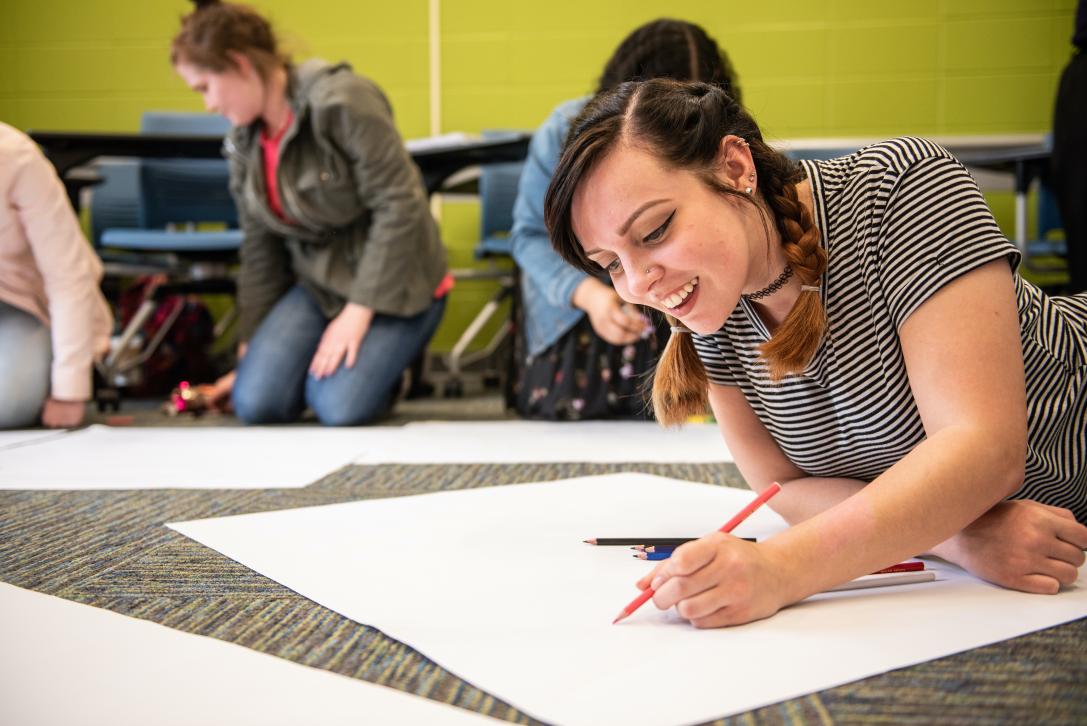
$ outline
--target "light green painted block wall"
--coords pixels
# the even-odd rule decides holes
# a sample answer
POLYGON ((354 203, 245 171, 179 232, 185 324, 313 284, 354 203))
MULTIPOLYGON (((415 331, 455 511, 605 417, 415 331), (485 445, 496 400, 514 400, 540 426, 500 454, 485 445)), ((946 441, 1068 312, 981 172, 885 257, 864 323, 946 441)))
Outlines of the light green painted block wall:
MULTIPOLYGON (((479 131, 497 128, 534 129, 558 102, 589 92, 615 45, 635 26, 665 14, 703 24, 729 53, 739 73, 745 99, 769 139, 799 137, 1035 133, 1049 130, 1057 78, 1070 53, 1074 0, 824 0, 781 0, 764 4, 710 0, 558 0, 530 3, 513 0, 446 0, 441 3, 442 131, 479 131)), ((143 109, 200 109, 200 101, 174 76, 167 62, 168 44, 189 4, 177 0, 146 2, 133 0, 7 0, 0 8, 0 119, 24 129, 135 130, 143 109)), ((347 60, 383 87, 394 105, 398 127, 406 138, 429 133, 427 0, 392 3, 369 0, 256 0, 250 3, 271 17, 297 59, 312 55, 347 60)), ((478 204, 451 198, 442 205, 442 230, 454 265, 470 264, 478 226, 478 204)), ((445 350, 493 289, 483 282, 459 285, 434 346, 445 350)), ((1012 224, 1010 194, 989 197, 1005 232, 1012 224)))

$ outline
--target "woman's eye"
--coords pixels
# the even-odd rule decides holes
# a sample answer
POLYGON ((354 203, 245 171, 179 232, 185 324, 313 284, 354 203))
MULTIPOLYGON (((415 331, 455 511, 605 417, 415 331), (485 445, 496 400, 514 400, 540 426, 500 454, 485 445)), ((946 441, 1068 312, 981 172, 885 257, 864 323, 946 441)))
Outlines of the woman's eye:
POLYGON ((661 239, 667 230, 676 212, 674 210, 661 225, 643 239, 644 243, 650 243, 658 241, 661 239))
POLYGON ((606 265, 605 269, 608 273, 613 274, 619 272, 622 268, 620 260, 616 258, 606 265))

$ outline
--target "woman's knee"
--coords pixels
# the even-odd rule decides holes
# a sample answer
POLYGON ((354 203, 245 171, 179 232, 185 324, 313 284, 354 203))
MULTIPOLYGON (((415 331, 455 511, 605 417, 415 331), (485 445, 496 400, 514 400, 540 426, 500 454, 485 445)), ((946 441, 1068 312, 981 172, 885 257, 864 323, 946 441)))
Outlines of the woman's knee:
POLYGON ((394 397, 392 389, 381 393, 375 389, 369 389, 350 396, 336 395, 336 391, 326 390, 312 396, 309 404, 321 424, 328 426, 356 426, 374 423, 388 414, 394 397))
POLYGON ((52 358, 50 334, 45 326, 28 314, 0 303, 0 403, 0 428, 17 428, 35 425, 39 421, 42 408, 49 393, 52 358))
POLYGON ((43 406, 46 398, 45 391, 27 391, 26 387, 13 386, 0 383, 0 400, 4 400, 4 404, 0 411, 0 429, 9 429, 33 427, 39 423, 43 406))

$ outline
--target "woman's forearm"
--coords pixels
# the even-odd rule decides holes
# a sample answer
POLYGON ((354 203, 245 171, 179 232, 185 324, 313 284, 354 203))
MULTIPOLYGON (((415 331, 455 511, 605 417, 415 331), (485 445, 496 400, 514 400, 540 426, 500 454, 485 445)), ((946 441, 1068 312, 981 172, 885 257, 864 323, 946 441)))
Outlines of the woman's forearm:
POLYGON ((807 520, 839 504, 863 489, 866 483, 857 479, 806 477, 783 482, 783 490, 769 502, 769 506, 792 526, 807 520))
MULTIPOLYGON (((874 481, 848 496, 849 480, 831 480, 830 494, 814 494, 816 487, 799 480, 798 494, 775 507, 788 519, 796 517, 796 525, 765 543, 775 551, 790 572, 791 601, 798 600, 822 589, 926 551, 947 540, 1017 488, 1022 477, 1022 463, 1013 456, 992 447, 985 428, 949 427, 922 443, 914 451, 874 481), (821 505, 830 505, 819 513, 821 505)), ((785 485, 785 495, 792 483, 785 485)))

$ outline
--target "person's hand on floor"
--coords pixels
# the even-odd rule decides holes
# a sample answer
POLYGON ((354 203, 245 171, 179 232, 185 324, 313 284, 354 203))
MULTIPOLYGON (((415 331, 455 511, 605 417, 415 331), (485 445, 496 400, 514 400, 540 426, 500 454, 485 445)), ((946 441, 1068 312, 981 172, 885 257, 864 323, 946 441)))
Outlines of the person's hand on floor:
POLYGON ((41 419, 43 425, 50 428, 73 428, 78 426, 83 422, 86 404, 82 401, 66 401, 50 398, 45 401, 42 412, 41 419))
POLYGON ((999 503, 953 537, 933 549, 933 553, 964 568, 975 575, 1000 586, 1033 593, 1054 594, 1063 586, 1071 585, 1078 578, 1078 568, 1084 564, 1087 545, 1087 526, 1080 524, 1069 510, 1028 500, 1008 500, 999 503))
POLYGON ((231 395, 236 376, 236 371, 232 370, 210 384, 203 384, 196 386, 196 391, 204 400, 209 409, 216 411, 229 411, 231 407, 231 395))

